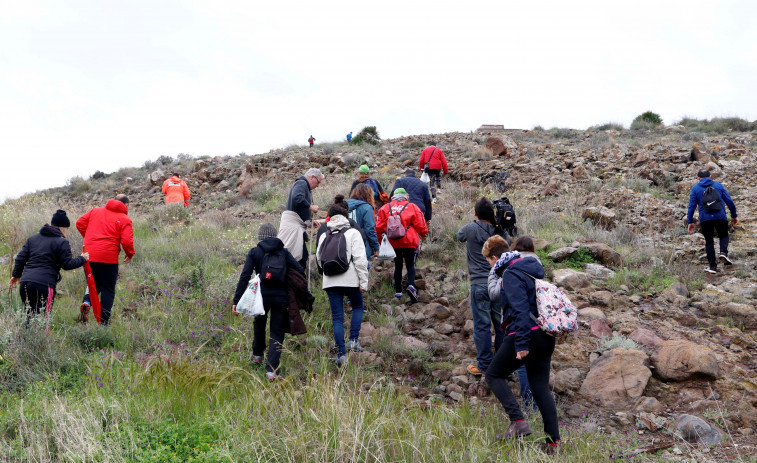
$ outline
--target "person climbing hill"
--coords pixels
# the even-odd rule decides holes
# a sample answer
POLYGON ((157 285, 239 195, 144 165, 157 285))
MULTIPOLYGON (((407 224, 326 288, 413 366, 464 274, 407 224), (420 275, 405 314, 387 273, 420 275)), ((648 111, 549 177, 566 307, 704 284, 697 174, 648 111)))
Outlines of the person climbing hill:
POLYGON ((178 173, 174 172, 171 177, 165 180, 162 186, 162 192, 165 196, 165 204, 178 203, 183 202, 184 207, 189 207, 190 191, 185 181, 181 179, 178 173))
POLYGON ((436 192, 434 188, 441 189, 441 174, 442 170, 446 176, 448 173, 448 165, 443 151, 436 147, 436 142, 431 142, 429 147, 428 147, 422 151, 419 161, 419 169, 428 173, 430 177, 430 183, 429 185, 432 189, 431 193, 434 198, 436 197, 436 192))

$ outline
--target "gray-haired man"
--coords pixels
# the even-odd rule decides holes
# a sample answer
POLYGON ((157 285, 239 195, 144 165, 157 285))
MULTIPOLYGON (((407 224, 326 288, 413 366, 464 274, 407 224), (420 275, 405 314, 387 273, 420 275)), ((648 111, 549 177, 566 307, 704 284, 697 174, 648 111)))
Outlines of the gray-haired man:
MULTIPOLYGON (((286 210, 282 215, 278 236, 301 265, 305 268, 308 260, 308 253, 306 244, 307 238, 306 230, 314 212, 318 212, 318 206, 313 204, 311 191, 319 186, 325 177, 318 168, 309 168, 304 175, 296 180, 290 190, 286 206, 286 210)), ((312 221, 312 227, 320 227, 319 221, 312 221)))

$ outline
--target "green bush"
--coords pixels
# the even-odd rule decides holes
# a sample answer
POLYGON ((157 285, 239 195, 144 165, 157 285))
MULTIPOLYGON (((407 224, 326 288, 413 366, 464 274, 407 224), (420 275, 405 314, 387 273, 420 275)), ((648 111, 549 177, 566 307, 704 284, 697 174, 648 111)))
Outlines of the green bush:
POLYGON ((634 349, 640 349, 640 346, 634 341, 616 333, 614 333, 612 337, 605 337, 596 340, 597 344, 597 352, 601 353, 607 351, 617 348, 634 349))
POLYGON ((710 120, 706 119, 699 119, 688 117, 684 117, 676 124, 685 126, 688 131, 697 132, 714 133, 721 134, 731 132, 748 132, 757 129, 757 121, 751 123, 744 119, 736 117, 730 117, 714 118, 710 120))
POLYGON ((624 130, 624 126, 622 124, 613 122, 608 122, 603 124, 602 124, 589 128, 592 130, 598 131, 615 130, 620 131, 624 130))
POLYGON ((88 181, 79 176, 75 176, 68 180, 68 185, 70 193, 74 195, 79 195, 88 191, 92 188, 92 184, 88 181))
POLYGON ((646 111, 638 116, 634 119, 631 125, 631 130, 651 130, 656 128, 663 124, 663 120, 658 114, 651 111, 646 111))
POLYGON ((584 266, 589 263, 596 263, 598 262, 590 251, 586 248, 579 248, 579 249, 561 262, 560 261, 560 266, 569 268, 577 270, 583 270, 584 266))
POLYGON ((353 138, 351 143, 359 145, 365 143, 373 145, 378 145, 380 141, 380 137, 378 132, 375 126, 366 126, 353 138))

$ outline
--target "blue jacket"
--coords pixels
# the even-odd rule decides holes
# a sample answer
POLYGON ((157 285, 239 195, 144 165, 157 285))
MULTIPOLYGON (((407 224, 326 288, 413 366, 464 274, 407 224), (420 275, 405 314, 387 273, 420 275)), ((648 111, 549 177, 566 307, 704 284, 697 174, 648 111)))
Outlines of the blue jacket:
POLYGON ((356 211, 353 218, 364 232, 364 242, 368 259, 371 260, 372 254, 379 251, 379 243, 375 229, 375 220, 373 207, 362 199, 349 199, 347 202, 349 206, 350 216, 353 216, 352 212, 356 211))
POLYGON ((504 301, 503 320, 507 323, 506 334, 514 333, 516 352, 528 350, 533 326, 537 326, 531 315, 538 316, 536 303, 535 282, 532 276, 541 279, 545 274, 543 266, 537 259, 530 257, 515 260, 508 266, 502 275, 501 280, 500 296, 504 301))
POLYGON ((425 220, 428 221, 432 219, 432 200, 429 189, 427 184, 416 178, 414 172, 405 177, 397 180, 394 185, 390 197, 394 196, 394 189, 403 188, 408 192, 410 202, 416 205, 424 215, 425 220))
POLYGON ((693 215, 696 208, 699 207, 699 223, 712 220, 728 220, 724 207, 718 212, 714 214, 705 211, 703 205, 703 194, 706 188, 711 186, 719 192, 721 199, 729 209, 732 219, 737 217, 735 205, 728 192, 724 186, 718 182, 713 181, 711 178, 707 177, 701 180, 691 188, 688 210, 687 221, 690 224, 694 222, 693 215))

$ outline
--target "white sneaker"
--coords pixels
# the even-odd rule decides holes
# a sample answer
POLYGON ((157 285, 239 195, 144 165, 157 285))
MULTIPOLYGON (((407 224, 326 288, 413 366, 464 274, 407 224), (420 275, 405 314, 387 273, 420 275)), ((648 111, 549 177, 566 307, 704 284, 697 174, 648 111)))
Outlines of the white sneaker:
POLYGON ((725 265, 733 265, 733 263, 726 254, 722 254, 722 252, 719 256, 719 260, 725 265))
POLYGON ((364 349, 360 344, 358 340, 350 340, 347 345, 347 349, 351 351, 362 352, 364 351, 364 349))
POLYGON ((707 267, 703 270, 707 273, 713 274, 717 274, 718 273, 717 268, 707 267))

